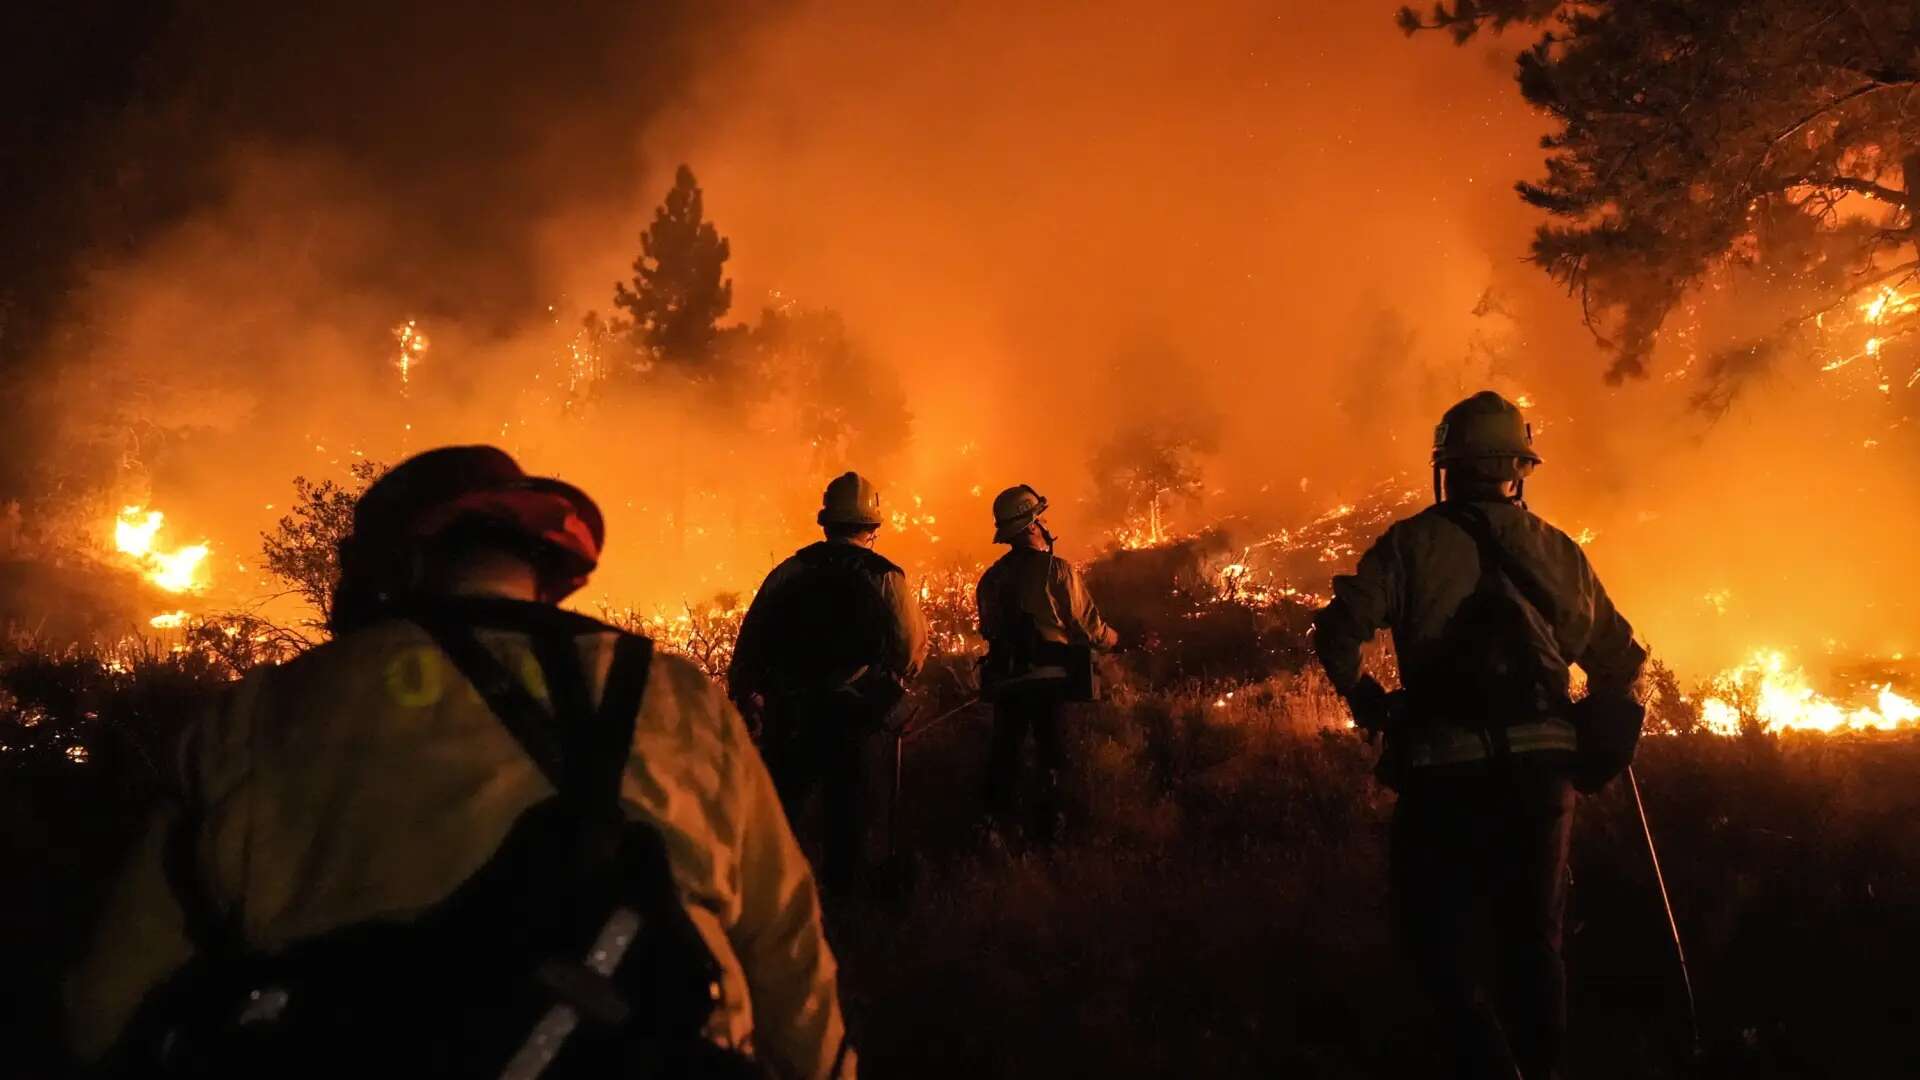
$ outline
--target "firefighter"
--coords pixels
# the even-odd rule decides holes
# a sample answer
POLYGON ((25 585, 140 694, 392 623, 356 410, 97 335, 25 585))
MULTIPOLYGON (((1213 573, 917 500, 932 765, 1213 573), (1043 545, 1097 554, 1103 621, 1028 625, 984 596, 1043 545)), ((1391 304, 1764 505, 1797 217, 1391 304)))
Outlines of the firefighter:
POLYGON ((1055 538, 1044 522, 1048 501, 1028 485, 1018 485, 1002 492, 994 499, 995 541, 1011 548, 983 574, 976 591, 979 628, 989 647, 982 680, 983 693, 994 701, 994 716, 986 790, 989 812, 1002 819, 1010 812, 1019 782, 1024 742, 1032 734, 1041 773, 1041 791, 1032 813, 1037 838, 1050 839, 1059 824, 1058 786, 1066 764, 1061 724, 1064 707, 1070 700, 1092 700, 1092 651, 1113 649, 1119 637, 1103 620, 1077 569, 1053 553, 1055 538))
POLYGON ((1561 950, 1574 796, 1624 769, 1642 717, 1633 689, 1647 655, 1612 604, 1578 542, 1529 511, 1522 497, 1525 480, 1541 462, 1521 410, 1494 392, 1483 391, 1453 406, 1436 429, 1432 454, 1437 504, 1391 526, 1348 575, 1334 578, 1334 598, 1315 620, 1314 646, 1334 686, 1345 696, 1361 729, 1386 734, 1380 776, 1399 791, 1390 837, 1393 906, 1401 945, 1451 1038, 1459 1075, 1543 1080, 1556 1074, 1566 1023, 1566 980, 1561 950), (1361 666, 1361 648, 1381 627, 1390 629, 1404 689, 1389 695, 1361 666), (1589 694, 1576 705, 1569 701, 1569 663, 1584 669, 1589 694))
POLYGON ((803 836, 818 835, 823 857, 823 882, 829 892, 845 892, 875 864, 875 822, 882 818, 881 760, 892 745, 885 737, 906 687, 925 662, 929 638, 917 597, 901 569, 873 549, 881 523, 878 488, 859 474, 849 471, 828 483, 817 518, 825 538, 797 552, 771 570, 745 616, 727 677, 731 696, 762 728, 761 743, 781 801, 803 836), (816 801, 822 828, 817 834, 809 826, 816 801))
POLYGON ((605 532, 592 499, 565 482, 528 476, 500 449, 467 445, 424 452, 386 473, 357 502, 330 619, 335 638, 283 666, 255 671, 185 735, 174 763, 175 794, 158 811, 114 892, 89 954, 65 984, 70 1039, 80 1058, 181 1075, 615 1075, 639 1053, 663 1064, 663 1075, 851 1076, 854 1072, 812 878, 739 715, 697 669, 638 638, 555 606, 596 568, 605 532))

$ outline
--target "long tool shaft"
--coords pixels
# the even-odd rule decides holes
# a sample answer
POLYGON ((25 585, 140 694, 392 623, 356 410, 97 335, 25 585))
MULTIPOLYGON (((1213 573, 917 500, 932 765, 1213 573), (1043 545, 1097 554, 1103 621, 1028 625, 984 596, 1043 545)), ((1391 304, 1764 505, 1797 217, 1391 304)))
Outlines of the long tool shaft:
POLYGON ((1687 1001, 1692 1049, 1697 1055, 1700 1045, 1699 1024, 1695 998, 1681 936, 1658 856, 1656 846, 1635 774, 1629 765, 1627 776, 1633 796, 1668 923, 1687 1001))
POLYGON ((893 857, 898 855, 903 773, 903 753, 904 733, 895 731, 892 736, 892 780, 888 808, 888 856, 893 857))

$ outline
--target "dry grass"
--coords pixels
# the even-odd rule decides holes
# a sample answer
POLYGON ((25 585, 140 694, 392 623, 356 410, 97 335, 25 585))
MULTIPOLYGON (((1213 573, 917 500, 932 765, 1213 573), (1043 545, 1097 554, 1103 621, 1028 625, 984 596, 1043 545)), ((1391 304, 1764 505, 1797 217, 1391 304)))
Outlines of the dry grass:
MULTIPOLYGON (((1369 747, 1329 722, 1340 715, 1321 679, 1290 675, 1236 691, 1125 692, 1076 718, 1068 833, 1051 849, 1004 842, 971 826, 987 727, 980 717, 913 748, 907 767, 918 881, 904 898, 857 902, 834 919, 857 1026, 874 1076, 1440 1076, 1422 1007, 1407 988, 1386 937, 1384 835, 1392 798, 1371 783, 1369 747)), ((1910 1065, 1911 995, 1901 989, 1920 947, 1920 740, 1669 736, 1648 740, 1639 769, 1695 967, 1710 1051, 1703 1072, 1726 1076, 1899 1075, 1910 1065)), ((1639 826, 1622 784, 1580 807, 1570 956, 1575 978, 1574 1076, 1671 1077, 1684 1035, 1684 1008, 1639 826)))
MULTIPOLYGON (((1371 748, 1350 733, 1323 679, 1302 673, 1235 688, 1118 686, 1109 703, 1076 711, 1066 831, 1051 848, 989 834, 979 826, 986 717, 967 712, 909 745, 903 829, 913 872, 899 890, 836 905, 832 915, 853 1021, 873 1077, 1132 1076, 1358 1077, 1435 1075, 1430 1032, 1394 961, 1385 923, 1384 832, 1392 798, 1371 784, 1371 748)), ((1695 968, 1711 1050, 1709 1076, 1913 1076, 1911 973, 1920 959, 1920 744, 1914 737, 1665 735, 1646 741, 1639 770, 1695 968)), ((113 861, 143 813, 158 776, 154 763, 197 702, 232 673, 216 655, 153 649, 121 654, 49 649, 13 639, 0 652, 0 846, 17 886, 0 892, 13 1034, 9 1064, 17 1075, 49 1075, 50 977, 75 953, 113 861)), ((1619 787, 1581 805, 1576 844, 1573 934, 1575 1077, 1676 1076, 1670 1040, 1684 1026, 1664 926, 1630 801, 1619 787)))

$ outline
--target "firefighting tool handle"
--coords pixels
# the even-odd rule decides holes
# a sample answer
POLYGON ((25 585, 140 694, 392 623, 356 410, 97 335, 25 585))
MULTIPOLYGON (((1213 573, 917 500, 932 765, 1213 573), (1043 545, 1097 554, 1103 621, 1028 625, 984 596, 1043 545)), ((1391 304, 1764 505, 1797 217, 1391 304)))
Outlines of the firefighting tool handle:
POLYGON ((906 741, 936 726, 979 703, 980 697, 976 693, 960 704, 917 726, 909 721, 892 730, 892 768, 891 791, 887 806, 888 826, 888 852, 890 857, 898 853, 900 814, 903 789, 903 751, 906 741))
POLYGON ((1689 969, 1668 890, 1665 883, 1654 839, 1634 771, 1630 764, 1626 771, 1646 843, 1656 882, 1666 915, 1687 1001, 1691 1053, 1696 1057, 1700 1054, 1700 1036, 1697 1010, 1689 969))

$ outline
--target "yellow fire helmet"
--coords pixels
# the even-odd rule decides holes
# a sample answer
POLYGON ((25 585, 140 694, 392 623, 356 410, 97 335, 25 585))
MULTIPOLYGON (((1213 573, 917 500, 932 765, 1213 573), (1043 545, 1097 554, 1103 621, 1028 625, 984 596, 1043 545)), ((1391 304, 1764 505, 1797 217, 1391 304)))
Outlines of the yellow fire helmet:
POLYGON ((879 491, 872 482, 856 473, 849 471, 832 480, 823 493, 822 507, 817 516, 817 523, 824 525, 841 525, 877 527, 883 523, 879 508, 879 491))
POLYGON ((1023 484, 1003 490, 992 502, 996 528, 995 543, 1006 543, 1022 532, 1047 510, 1047 500, 1028 485, 1023 484))
POLYGON ((1532 448, 1533 434, 1519 407, 1494 391, 1485 390, 1468 397, 1447 410, 1435 430, 1431 463, 1438 467, 1462 460, 1513 457, 1539 465, 1543 460, 1532 448))

